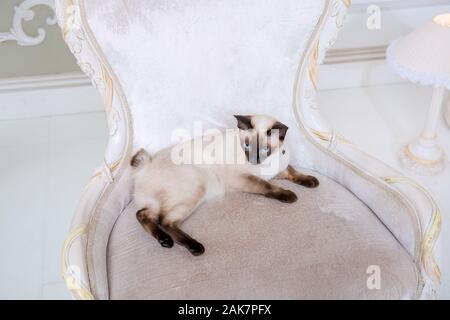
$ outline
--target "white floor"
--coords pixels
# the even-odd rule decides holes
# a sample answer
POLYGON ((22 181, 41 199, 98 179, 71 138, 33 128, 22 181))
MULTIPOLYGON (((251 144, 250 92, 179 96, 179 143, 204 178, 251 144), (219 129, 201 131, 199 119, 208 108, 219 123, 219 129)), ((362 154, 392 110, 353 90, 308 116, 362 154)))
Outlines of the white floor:
POLYGON ((97 164, 101 163, 103 151, 105 147, 107 134, 104 113, 99 113, 10 121, 0 121, 0 257, 0 299, 33 299, 70 298, 61 279, 60 272, 60 253, 64 239, 67 234, 72 214, 85 184, 97 164))
MULTIPOLYGON (((60 277, 60 250, 79 196, 86 181, 94 169, 101 161, 107 135, 104 114, 99 112, 65 116, 7 121, 0 121, 0 258, 0 298, 60 299, 69 298, 60 277)), ((395 167, 400 168, 396 157, 404 144, 417 135, 423 122, 431 94, 429 89, 406 84, 320 92, 320 100, 323 112, 338 130, 368 152, 395 167)), ((448 251, 450 232, 450 202, 448 195, 450 184, 450 166, 439 176, 423 177, 404 172, 419 181, 430 190, 440 205, 444 216, 444 222, 440 255, 443 274, 442 298, 450 298, 450 259, 441 253, 448 251)), ((442 124, 439 133, 439 138, 450 156, 450 130, 442 124)))

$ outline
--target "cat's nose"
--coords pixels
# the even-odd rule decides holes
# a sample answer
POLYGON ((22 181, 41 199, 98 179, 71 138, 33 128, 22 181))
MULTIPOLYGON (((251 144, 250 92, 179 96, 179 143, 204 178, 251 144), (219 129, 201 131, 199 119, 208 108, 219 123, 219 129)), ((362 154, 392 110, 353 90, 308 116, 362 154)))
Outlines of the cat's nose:
POLYGON ((254 165, 256 165, 260 163, 259 157, 257 153, 255 152, 250 152, 249 157, 249 162, 254 165))

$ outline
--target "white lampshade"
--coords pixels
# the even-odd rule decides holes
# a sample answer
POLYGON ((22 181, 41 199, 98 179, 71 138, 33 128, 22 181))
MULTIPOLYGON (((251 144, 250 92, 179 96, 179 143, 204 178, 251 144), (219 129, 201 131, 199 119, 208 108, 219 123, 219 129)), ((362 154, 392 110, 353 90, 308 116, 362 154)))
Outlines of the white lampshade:
POLYGON ((450 13, 437 16, 430 22, 414 31, 406 36, 391 43, 387 51, 387 59, 392 68, 401 76, 412 82, 424 85, 431 85, 437 87, 444 87, 450 90, 450 13))

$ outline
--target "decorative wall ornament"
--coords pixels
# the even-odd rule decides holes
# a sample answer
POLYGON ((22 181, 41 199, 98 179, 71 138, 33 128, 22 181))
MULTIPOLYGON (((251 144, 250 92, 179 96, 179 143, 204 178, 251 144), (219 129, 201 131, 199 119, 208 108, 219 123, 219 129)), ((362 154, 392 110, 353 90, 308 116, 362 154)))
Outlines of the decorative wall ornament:
POLYGON ((33 8, 41 5, 49 7, 53 11, 53 16, 46 19, 47 25, 55 25, 57 21, 55 14, 54 0, 24 0, 22 3, 14 7, 14 13, 12 26, 9 32, 0 32, 0 43, 7 41, 16 41, 18 45, 25 46, 33 46, 41 43, 45 40, 46 32, 43 28, 37 28, 37 36, 32 36, 26 33, 23 27, 23 21, 31 21, 36 17, 33 8))

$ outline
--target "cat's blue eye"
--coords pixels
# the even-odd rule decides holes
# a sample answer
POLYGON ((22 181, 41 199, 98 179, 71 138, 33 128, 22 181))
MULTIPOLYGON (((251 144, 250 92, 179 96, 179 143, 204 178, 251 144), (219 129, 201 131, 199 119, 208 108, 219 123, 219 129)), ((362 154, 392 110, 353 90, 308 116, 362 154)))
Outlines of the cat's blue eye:
POLYGON ((250 144, 249 143, 245 143, 244 146, 244 150, 248 151, 249 149, 250 151, 250 144))
POLYGON ((269 149, 269 147, 267 146, 263 146, 265 147, 261 147, 260 150, 261 152, 268 153, 269 149))

